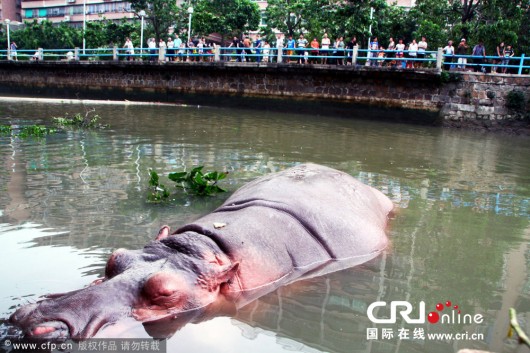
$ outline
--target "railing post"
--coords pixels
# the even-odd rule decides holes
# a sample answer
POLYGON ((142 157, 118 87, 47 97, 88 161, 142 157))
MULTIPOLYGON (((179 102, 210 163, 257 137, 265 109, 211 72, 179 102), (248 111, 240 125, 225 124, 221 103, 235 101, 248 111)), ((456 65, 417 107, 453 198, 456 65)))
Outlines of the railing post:
POLYGON ((358 45, 356 45, 353 47, 352 58, 352 66, 355 67, 357 63, 358 49, 358 45))
POLYGON ((166 49, 165 47, 161 47, 160 49, 159 47, 159 55, 158 60, 161 61, 165 61, 166 49))
POLYGON ((79 47, 75 47, 74 50, 74 61, 79 61, 80 59, 79 57, 80 49, 79 47))
POLYGON ((113 61, 117 61, 119 60, 118 57, 118 49, 115 45, 113 48, 113 61))
POLYGON ((221 61, 220 50, 221 50, 221 46, 215 45, 214 50, 214 61, 217 62, 221 61))
POLYGON ((522 74, 523 66, 524 66, 525 54, 523 54, 525 53, 521 54, 520 63, 518 73, 518 75, 521 75, 522 74))
POLYGON ((44 59, 43 48, 38 48, 38 60, 41 61, 44 59))
POLYGON ((282 47, 281 45, 277 47, 277 63, 281 63, 282 61, 282 57, 283 45, 282 47))
POLYGON ((436 61, 436 68, 440 70, 442 69, 443 57, 443 48, 438 48, 437 52, 436 61))

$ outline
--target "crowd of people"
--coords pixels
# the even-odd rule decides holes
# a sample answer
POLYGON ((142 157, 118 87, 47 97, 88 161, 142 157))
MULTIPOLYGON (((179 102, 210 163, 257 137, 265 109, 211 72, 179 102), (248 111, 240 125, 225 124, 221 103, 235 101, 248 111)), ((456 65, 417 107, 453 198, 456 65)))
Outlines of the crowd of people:
MULTIPOLYGON (((341 35, 333 40, 325 32, 320 41, 314 36, 310 42, 302 33, 296 40, 290 34, 286 39, 282 36, 278 36, 272 45, 258 34, 253 38, 246 36, 239 38, 235 36, 221 54, 224 60, 231 60, 239 62, 271 62, 276 60, 280 50, 285 62, 304 64, 323 64, 352 65, 354 48, 359 48, 359 44, 355 36, 346 42, 341 35)), ((408 68, 419 68, 427 65, 434 60, 429 51, 429 46, 426 37, 422 36, 418 42, 414 37, 407 45, 401 38, 396 41, 390 37, 387 44, 381 43, 376 36, 370 39, 365 61, 367 66, 384 66, 408 68)), ((471 49, 463 37, 456 49, 451 39, 443 49, 444 57, 444 69, 449 70, 470 70, 486 72, 486 68, 490 67, 491 72, 508 73, 510 64, 510 58, 515 55, 513 47, 502 42, 497 46, 494 60, 487 60, 484 44, 481 40, 471 49), (472 60, 468 63, 469 54, 473 56, 472 60)), ((166 60, 173 61, 213 61, 213 51, 215 44, 208 41, 203 37, 191 40, 187 43, 177 35, 169 37, 167 41, 160 39, 157 44, 155 38, 147 38, 147 51, 149 55, 149 60, 158 60, 157 53, 157 48, 164 48, 167 54, 166 60)), ((128 37, 124 45, 128 60, 134 60, 134 48, 131 41, 128 37)))
MULTIPOLYGON (((465 55, 469 55, 469 47, 465 38, 462 38, 456 49, 455 48, 452 40, 449 40, 447 44, 443 49, 444 54, 445 54, 444 67, 447 70, 455 69, 460 70, 465 70, 468 66, 467 58, 461 56, 465 55)), ((496 51, 492 56, 496 57, 491 62, 491 73, 507 73, 509 70, 510 60, 515 54, 515 53, 511 45, 507 45, 503 42, 496 46, 496 51)), ((486 50, 483 41, 479 41, 479 43, 473 47, 471 54, 473 57, 473 67, 474 71, 486 72, 486 50)))
MULTIPOLYGON (((155 38, 148 38, 146 43, 145 54, 136 52, 136 55, 146 55, 149 57, 148 61, 158 61, 158 51, 163 48, 166 53, 167 61, 200 61, 202 60, 213 61, 213 52, 214 44, 208 41, 203 37, 191 40, 187 43, 180 38, 178 34, 173 37, 171 35, 165 42, 161 37, 157 43, 155 38)), ((131 39, 127 37, 123 46, 125 52, 126 60, 129 61, 134 60, 135 54, 135 49, 131 39)), ((139 48, 140 52, 144 52, 144 48, 139 48)))

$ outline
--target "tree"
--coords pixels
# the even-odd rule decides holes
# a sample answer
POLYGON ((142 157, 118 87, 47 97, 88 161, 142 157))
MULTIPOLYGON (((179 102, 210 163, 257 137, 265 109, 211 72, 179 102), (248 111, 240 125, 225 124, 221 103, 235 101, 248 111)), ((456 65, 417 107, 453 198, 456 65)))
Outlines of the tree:
POLYGON ((327 1, 317 0, 269 0, 267 9, 266 10, 266 15, 268 19, 268 26, 282 32, 287 36, 295 36, 297 33, 304 32, 309 28, 314 32, 315 32, 324 25, 318 21, 318 11, 322 11, 321 6, 326 6, 327 1))
POLYGON ((63 22, 60 25, 56 26, 50 21, 43 21, 39 23, 36 19, 32 22, 26 22, 26 26, 22 29, 13 32, 11 38, 18 43, 19 48, 36 49, 40 47, 44 48, 65 49, 72 49, 81 46, 82 42, 82 34, 81 30, 74 28, 63 22))
POLYGON ((87 47, 92 48, 112 46, 114 45, 118 46, 122 46, 125 38, 130 36, 133 41, 139 38, 140 26, 139 21, 132 22, 124 19, 118 22, 108 20, 87 22, 86 32, 85 37, 86 37, 87 47))
MULTIPOLYGON (((175 0, 130 0, 131 6, 139 19, 140 17, 139 13, 143 10, 146 14, 145 19, 153 32, 157 42, 162 38, 166 37, 170 27, 175 25, 177 15, 180 15, 175 0)), ((145 45, 145 43, 141 43, 141 47, 145 45)))
POLYGON ((258 29, 260 21, 260 13, 258 5, 254 2, 250 0, 200 0, 195 3, 193 18, 193 30, 200 35, 207 35, 211 33, 221 33, 223 43, 226 36, 238 36, 242 33, 258 29))
POLYGON ((414 33, 421 35, 425 33, 427 37, 432 36, 433 41, 438 45, 443 45, 449 39, 458 40, 465 37, 469 43, 476 43, 480 40, 484 40, 488 54, 493 54, 495 46, 503 41, 517 47, 517 43, 528 37, 528 30, 524 31, 524 19, 528 14, 530 0, 447 0, 443 1, 437 0, 417 0, 417 6, 410 11, 411 18, 419 25, 414 33))
POLYGON ((321 38, 326 32, 331 38, 340 36, 347 37, 356 36, 361 44, 368 39, 370 23, 373 25, 372 33, 377 33, 377 16, 370 22, 370 11, 371 6, 377 12, 387 10, 386 0, 351 0, 338 2, 331 0, 270 0, 266 11, 269 26, 289 35, 295 36, 299 32, 303 32, 309 37, 321 38))

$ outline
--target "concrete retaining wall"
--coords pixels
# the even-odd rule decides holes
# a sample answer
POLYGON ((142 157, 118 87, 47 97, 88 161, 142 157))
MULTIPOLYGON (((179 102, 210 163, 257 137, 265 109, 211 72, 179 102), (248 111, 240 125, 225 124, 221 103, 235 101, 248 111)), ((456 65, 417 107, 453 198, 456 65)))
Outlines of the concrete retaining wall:
POLYGON ((491 129, 515 126, 516 130, 526 126, 529 104, 524 111, 514 111, 506 108, 506 94, 514 89, 524 92, 526 101, 530 99, 530 76, 490 75, 470 73, 441 74, 437 69, 411 70, 342 66, 270 64, 219 62, 209 63, 81 62, 0 62, 0 94, 6 94, 90 98, 98 97, 102 99, 117 94, 126 99, 137 99, 182 102, 193 99, 209 104, 209 97, 240 97, 248 99, 272 100, 276 102, 303 101, 322 102, 329 105, 338 104, 347 107, 379 108, 419 113, 426 112, 425 116, 437 116, 437 122, 442 125, 491 129))

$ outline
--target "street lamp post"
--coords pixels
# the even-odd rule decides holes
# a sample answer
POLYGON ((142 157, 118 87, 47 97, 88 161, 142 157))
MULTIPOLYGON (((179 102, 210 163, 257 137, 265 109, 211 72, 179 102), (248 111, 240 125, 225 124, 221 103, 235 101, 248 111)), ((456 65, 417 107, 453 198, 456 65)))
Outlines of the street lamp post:
MULTIPOLYGON (((372 24, 374 9, 372 6, 370 9, 370 20, 369 31, 368 46, 368 50, 367 55, 369 59, 373 55, 371 51, 371 44, 372 28, 372 24)), ((367 65, 369 63, 371 64, 368 59, 367 61, 367 65)))
POLYGON ((370 19, 369 30, 368 47, 370 50, 370 46, 372 31, 372 24, 374 9, 375 8, 371 7, 370 12, 370 19))
POLYGON ((86 12, 87 14, 86 7, 86 0, 84 0, 83 5, 83 55, 85 55, 86 41, 86 20, 86 12))
POLYGON ((141 57, 142 59, 144 40, 143 42, 144 26, 144 18, 146 14, 144 10, 141 10, 139 13, 139 14, 141 17, 141 30, 140 47, 140 51, 141 57))
POLYGON ((11 60, 11 53, 10 48, 11 50, 10 43, 10 21, 9 19, 5 19, 5 22, 7 26, 7 60, 11 60))
MULTIPOLYGON (((188 32, 188 43, 190 42, 191 36, 191 27, 192 15, 194 10, 192 6, 188 7, 187 11, 189 15, 188 32)), ((188 44, 187 45, 188 47, 188 44)))

